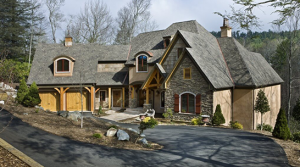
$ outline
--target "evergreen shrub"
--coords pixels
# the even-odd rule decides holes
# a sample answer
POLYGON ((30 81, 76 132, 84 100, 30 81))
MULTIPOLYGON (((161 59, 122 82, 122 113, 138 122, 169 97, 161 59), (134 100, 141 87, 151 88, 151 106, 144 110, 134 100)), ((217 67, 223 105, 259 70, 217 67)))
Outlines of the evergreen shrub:
POLYGON ((272 133, 273 136, 280 139, 287 140, 291 138, 291 136, 290 131, 288 126, 286 117, 285 112, 285 110, 281 108, 279 112, 277 117, 276 122, 274 129, 272 133))
POLYGON ((22 104, 24 98, 27 94, 29 92, 28 88, 24 79, 22 80, 21 81, 19 88, 17 92, 17 96, 16 99, 19 104, 22 104))
MULTIPOLYGON (((263 124, 262 130, 271 132, 272 134, 273 128, 271 125, 267 124, 263 124)), ((257 130, 261 130, 261 124, 260 124, 258 125, 257 126, 257 130)))
POLYGON ((225 123, 225 119, 222 113, 220 104, 219 103, 216 107, 216 109, 214 115, 212 119, 212 124, 214 124, 218 126, 225 123))
POLYGON ((237 122, 237 121, 233 122, 230 122, 230 126, 234 129, 243 129, 243 125, 242 124, 237 122))
POLYGON ((38 88, 36 84, 34 83, 36 82, 33 82, 29 89, 29 91, 25 96, 23 100, 23 105, 31 107, 35 107, 33 106, 37 105, 41 103, 41 100, 38 92, 38 88))

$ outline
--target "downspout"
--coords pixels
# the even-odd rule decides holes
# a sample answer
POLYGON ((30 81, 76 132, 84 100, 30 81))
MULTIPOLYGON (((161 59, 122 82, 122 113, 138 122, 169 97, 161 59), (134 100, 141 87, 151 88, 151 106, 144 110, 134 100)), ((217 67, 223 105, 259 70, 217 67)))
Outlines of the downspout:
POLYGON ((253 125, 253 129, 251 130, 255 130, 256 129, 254 124, 255 120, 255 117, 254 104, 255 106, 254 102, 255 104, 254 99, 255 101, 254 96, 254 90, 256 89, 251 90, 253 91, 253 98, 252 102, 253 106, 252 104, 253 108, 253 123, 252 121, 253 125))

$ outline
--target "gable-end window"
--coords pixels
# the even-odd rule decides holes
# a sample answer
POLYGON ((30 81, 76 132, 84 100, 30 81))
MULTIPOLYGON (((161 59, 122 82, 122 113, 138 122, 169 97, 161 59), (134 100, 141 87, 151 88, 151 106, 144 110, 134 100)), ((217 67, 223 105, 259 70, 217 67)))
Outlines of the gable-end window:
POLYGON ((57 72, 69 72, 70 70, 69 71, 70 61, 66 59, 60 59, 58 60, 57 61, 57 72))
POLYGON ((183 48, 178 48, 178 58, 179 58, 183 51, 183 48))
POLYGON ((161 101, 161 108, 164 108, 165 106, 165 91, 162 91, 161 94, 161 99, 160 97, 161 101))
POLYGON ((191 68, 184 68, 183 75, 183 79, 191 79, 191 68))
POLYGON ((147 56, 145 55, 141 55, 137 57, 137 67, 138 65, 137 70, 139 72, 147 72, 147 66, 148 68, 147 61, 147 56))

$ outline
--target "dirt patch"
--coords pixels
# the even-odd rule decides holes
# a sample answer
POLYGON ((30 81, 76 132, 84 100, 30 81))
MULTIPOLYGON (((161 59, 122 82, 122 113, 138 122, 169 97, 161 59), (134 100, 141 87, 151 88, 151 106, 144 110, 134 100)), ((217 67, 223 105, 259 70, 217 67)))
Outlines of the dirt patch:
POLYGON ((148 145, 144 145, 140 143, 134 143, 138 137, 136 133, 120 127, 118 128, 126 131, 130 137, 130 141, 121 141, 117 140, 117 137, 106 137, 105 134, 107 131, 113 124, 108 123, 94 118, 84 118, 83 128, 79 128, 81 127, 80 121, 74 121, 57 115, 56 112, 46 112, 42 110, 35 108, 29 108, 14 104, 5 105, 5 109, 11 113, 16 117, 20 118, 24 122, 26 122, 33 126, 56 135, 70 138, 70 139, 84 142, 89 143, 103 145, 111 147, 126 149, 143 150, 151 150, 160 149, 163 147, 154 143, 148 142, 148 145), (96 133, 101 134, 101 138, 96 138, 92 136, 96 133))
POLYGON ((29 167, 29 165, 28 165, 21 160, 19 158, 12 154, 8 151, 2 147, 0 145, 0 167, 29 167))
POLYGON ((290 140, 287 140, 287 141, 276 138, 271 135, 273 134, 267 131, 253 130, 249 130, 249 132, 263 134, 263 135, 268 137, 272 139, 281 146, 284 150, 288 159, 289 163, 289 165, 296 167, 299 167, 300 165, 300 143, 297 143, 290 140))

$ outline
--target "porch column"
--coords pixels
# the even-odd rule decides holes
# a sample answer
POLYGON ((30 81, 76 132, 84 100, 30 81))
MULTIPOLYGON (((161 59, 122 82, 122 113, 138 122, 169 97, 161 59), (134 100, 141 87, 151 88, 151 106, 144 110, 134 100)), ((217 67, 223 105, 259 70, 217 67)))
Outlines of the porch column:
POLYGON ((60 87, 60 110, 63 111, 64 109, 64 99, 63 101, 64 92, 63 87, 60 87))
POLYGON ((146 104, 149 104, 149 90, 150 89, 146 88, 146 104))
POLYGON ((131 99, 135 99, 134 98, 135 89, 134 86, 132 86, 131 97, 131 99))
POLYGON ((108 99, 108 106, 110 110, 111 108, 111 88, 108 88, 108 97, 109 101, 108 99))
POLYGON ((91 104, 90 105, 92 113, 94 110, 94 102, 95 92, 95 88, 93 87, 92 86, 90 91, 91 97, 90 95, 91 99, 91 104))
POLYGON ((122 107, 124 110, 125 108, 125 88, 123 86, 122 91, 122 104, 123 102, 122 107))

